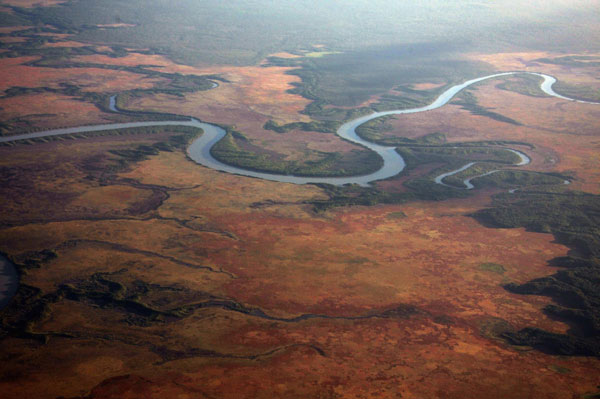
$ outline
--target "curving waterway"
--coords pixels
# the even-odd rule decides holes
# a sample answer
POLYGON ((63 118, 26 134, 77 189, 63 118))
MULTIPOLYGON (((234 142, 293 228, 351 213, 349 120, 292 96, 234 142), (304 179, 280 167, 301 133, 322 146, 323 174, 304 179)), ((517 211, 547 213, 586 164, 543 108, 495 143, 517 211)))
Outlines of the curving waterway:
MULTIPOLYGON (((548 95, 567 100, 585 103, 592 103, 561 96, 551 89, 556 80, 554 77, 540 73, 526 72, 504 72, 473 79, 449 88, 429 105, 417 108, 378 112, 357 118, 344 124, 338 129, 337 134, 342 138, 367 148, 377 153, 383 160, 383 166, 375 172, 366 175, 338 177, 308 177, 278 174, 254 171, 226 164, 214 158, 210 151, 213 146, 225 136, 226 132, 220 127, 192 118, 188 121, 153 121, 109 124, 58 129, 0 138, 0 142, 4 142, 60 135, 137 127, 166 126, 189 126, 203 129, 204 133, 192 142, 187 151, 189 157, 197 163, 210 168, 228 173, 274 181, 298 184, 317 183, 326 183, 335 185, 354 184, 365 186, 374 181, 385 179, 397 175, 406 167, 404 160, 396 151, 396 147, 381 146, 363 139, 356 134, 356 128, 369 121, 383 116, 407 114, 429 111, 439 108, 446 104, 459 92, 469 86, 488 79, 517 74, 529 74, 542 77, 544 80, 539 87, 548 95)), ((437 177, 435 181, 443 185, 443 178, 462 171, 471 166, 464 165, 460 170, 449 172, 437 177)), ((116 108, 115 99, 113 96, 110 101, 110 108, 115 112, 124 112, 116 108)), ((464 184, 470 188, 470 181, 464 184)))
MULTIPOLYGON (((338 129, 337 136, 367 148, 377 153, 383 160, 383 166, 377 171, 367 175, 340 177, 306 177, 258 172, 222 163, 213 157, 210 151, 213 146, 225 136, 226 132, 220 127, 192 118, 188 121, 153 121, 107 124, 57 129, 4 137, 0 137, 0 142, 6 142, 70 134, 84 133, 127 128, 161 126, 188 126, 203 129, 204 133, 194 140, 187 150, 188 156, 198 164, 223 172, 274 181, 298 184, 315 183, 326 183, 335 185, 354 184, 368 186, 371 182, 388 178, 399 174, 406 166, 404 160, 396 151, 396 147, 383 146, 364 140, 355 133, 357 127, 371 120, 384 116, 418 113, 433 110, 444 106, 458 93, 467 87, 482 81, 499 77, 520 74, 528 74, 542 77, 541 90, 551 96, 570 101, 589 104, 600 104, 570 98, 560 95, 553 91, 552 86, 557 81, 554 77, 540 73, 528 72, 504 72, 473 79, 451 87, 442 93, 437 99, 427 106, 409 109, 377 112, 347 122, 338 129)), ((15 293, 17 285, 17 274, 13 264, 4 257, 0 257, 0 308, 4 307, 15 293)), ((444 178, 463 171, 476 163, 472 162, 456 170, 435 177, 435 183, 442 184, 444 178)), ((529 163, 529 157, 519 151, 506 148, 520 156, 521 160, 516 166, 529 163)), ((129 113, 117 109, 114 95, 110 101, 111 111, 129 113)), ((474 188, 470 181, 482 175, 463 180, 466 189, 474 188)), ((498 171, 490 171, 487 175, 498 171)))
MULTIPOLYGON (((326 183, 335 185, 356 184, 367 187, 371 182, 388 178, 397 175, 406 167, 404 160, 396 151, 396 147, 381 146, 363 139, 356 134, 357 127, 371 120, 384 116, 417 113, 433 110, 441 107, 448 103, 455 95, 467 87, 482 81, 499 77, 520 74, 528 74, 538 76, 544 79, 540 87, 546 94, 562 99, 584 103, 597 104, 590 102, 572 99, 559 95, 551 89, 556 80, 554 77, 540 73, 528 72, 504 72, 473 79, 451 87, 442 93, 437 99, 427 106, 409 109, 376 112, 345 123, 337 130, 337 136, 367 148, 377 153, 383 160, 383 166, 375 172, 366 175, 337 177, 308 177, 261 172, 246 169, 226 164, 214 158, 210 151, 213 146, 225 136, 226 132, 218 126, 192 118, 188 121, 153 121, 122 123, 85 126, 51 130, 5 137, 0 137, 0 142, 5 142, 61 135, 137 127, 166 126, 189 126, 203 129, 204 133, 192 142, 187 151, 189 157, 198 164, 223 172, 274 181, 298 184, 317 183, 326 183)), ((466 165, 459 170, 453 171, 437 177, 435 181, 443 185, 443 178, 467 169, 466 165)), ((115 112, 124 112, 116 108, 114 96, 110 102, 110 108, 115 112)))
MULTIPOLYGON (((457 188, 457 187, 446 184, 443 181, 445 178, 459 173, 469 168, 479 162, 470 162, 459 168, 455 170, 441 174, 434 179, 435 183, 449 187, 457 188)), ((463 180, 464 188, 469 190, 474 188, 474 185, 470 182, 474 179, 490 175, 499 172, 505 169, 497 169, 479 175, 473 176, 463 180)), ((519 162, 512 165, 514 166, 521 166, 529 164, 531 160, 527 155, 522 152, 509 148, 502 148, 515 154, 520 158, 519 162)))

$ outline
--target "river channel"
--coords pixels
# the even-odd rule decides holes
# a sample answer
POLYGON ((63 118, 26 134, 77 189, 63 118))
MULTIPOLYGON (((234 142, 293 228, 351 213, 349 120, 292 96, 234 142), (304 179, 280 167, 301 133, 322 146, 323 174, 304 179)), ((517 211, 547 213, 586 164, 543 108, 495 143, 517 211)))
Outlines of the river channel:
MULTIPOLYGON (((552 85, 556 82, 555 78, 544 74, 529 72, 504 72, 473 79, 451 87, 445 91, 434 101, 429 105, 417 108, 377 112, 366 115, 345 123, 337 131, 338 136, 376 152, 383 160, 383 166, 375 172, 366 175, 337 177, 310 177, 278 174, 254 171, 226 164, 221 162, 213 157, 210 150, 215 144, 225 136, 226 132, 218 126, 192 118, 188 121, 150 121, 84 126, 44 131, 13 136, 1 137, 0 142, 4 142, 60 135, 137 127, 166 126, 189 126, 203 129, 204 133, 192 142, 187 151, 189 157, 198 164, 223 172, 268 180, 280 182, 300 184, 315 183, 326 183, 335 185, 356 184, 367 187, 371 182, 392 177, 401 172, 405 167, 405 163, 402 157, 396 152, 395 147, 382 146, 365 140, 358 136, 355 131, 357 127, 369 121, 383 116, 407 114, 429 111, 439 108, 446 104, 459 92, 469 86, 485 80, 504 76, 520 74, 529 74, 539 76, 544 79, 540 87, 548 95, 571 101, 586 103, 590 102, 571 99, 555 93, 552 89, 552 85)), ((113 111, 120 112, 115 107, 114 98, 110 102, 113 111)))
MULTIPOLYGON (((202 129, 204 133, 194 140, 188 148, 187 153, 192 160, 199 164, 218 171, 273 181, 298 184, 317 183, 325 183, 335 185, 356 184, 367 187, 371 182, 393 177, 402 171, 407 166, 395 147, 382 146, 365 140, 357 135, 356 128, 369 121, 383 116, 409 114, 430 111, 444 106, 458 93, 469 86, 488 79, 519 74, 528 74, 542 77, 543 81, 540 86, 541 90, 548 95, 569 101, 590 104, 599 104, 591 102, 573 99, 560 95, 553 91, 552 86, 557 81, 554 77, 540 73, 528 72, 504 72, 473 79, 451 87, 445 91, 430 104, 422 107, 371 113, 345 123, 336 131, 339 137, 374 151, 383 159, 383 166, 375 172, 366 175, 339 177, 310 177, 276 174, 248 170, 220 162, 211 155, 211 148, 227 134, 221 127, 192 118, 188 121, 153 121, 107 124, 56 129, 11 136, 0 137, 0 142, 6 142, 53 136, 138 127, 167 126, 188 126, 202 129)), ((9 260, 0 256, 0 308, 4 307, 15 293, 18 282, 16 270, 9 260)), ((436 183, 443 184, 444 178, 467 169, 475 163, 470 163, 456 170, 442 174, 435 179, 436 183)), ((521 152, 506 148, 521 156, 521 162, 514 166, 523 165, 529 162, 529 158, 521 152)), ((110 103, 111 111, 122 112, 115 107, 115 98, 112 96, 110 103)), ((473 188, 471 182, 472 178, 463 181, 467 189, 473 188)))

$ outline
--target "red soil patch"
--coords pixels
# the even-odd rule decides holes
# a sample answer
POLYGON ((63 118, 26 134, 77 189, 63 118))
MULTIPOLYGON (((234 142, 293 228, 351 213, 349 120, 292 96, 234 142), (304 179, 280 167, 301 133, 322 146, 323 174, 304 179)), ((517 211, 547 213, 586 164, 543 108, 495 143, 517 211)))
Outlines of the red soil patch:
MULTIPOLYGON (((489 194, 482 193, 469 200, 414 203, 408 205, 346 208, 319 215, 310 214, 303 202, 322 195, 317 187, 276 183, 219 173, 190 163, 181 152, 162 153, 138 164, 122 176, 148 184, 176 187, 157 212, 163 219, 131 220, 76 220, 2 229, 0 242, 12 253, 55 247, 68 239, 101 240, 235 273, 235 279, 140 254, 120 252, 92 245, 60 248, 57 259, 29 272, 24 281, 51 291, 63 281, 78 281, 98 271, 120 272, 111 277, 172 286, 186 290, 199 290, 265 310, 268 315, 288 317, 311 312, 335 317, 372 314, 407 304, 418 307, 417 315, 359 320, 314 319, 295 323, 278 322, 221 309, 199 309, 187 318, 142 327, 123 323, 123 310, 99 308, 67 300, 53 306, 52 315, 37 328, 43 331, 67 331, 79 336, 119 337, 123 339, 56 339, 37 349, 7 341, 12 354, 36 353, 29 363, 10 365, 17 378, 0 384, 7 397, 28 397, 34 392, 47 392, 48 397, 84 395, 95 385, 90 398, 172 396, 176 394, 228 398, 314 397, 329 392, 345 397, 442 397, 446 398, 527 396, 531 390, 553 399, 594 390, 599 360, 555 357, 535 352, 520 352, 493 338, 494 328, 534 326, 561 333, 568 327, 547 317, 541 310, 550 301, 545 297, 513 295, 501 287, 508 282, 520 283, 555 272, 546 263, 548 259, 566 254, 567 248, 553 242, 552 236, 515 229, 487 229, 466 215, 489 204, 489 194), (271 353, 251 360, 206 357, 186 348, 208 349, 241 357, 271 353), (144 343, 160 348, 166 343, 181 354, 165 361, 144 343), (481 268, 482 262, 503 264, 503 275, 481 268), (563 375, 553 370, 555 365, 571 370, 563 375), (271 201, 272 206, 256 207, 254 203, 271 201), (188 220, 186 228, 175 220, 188 220)), ((69 206, 113 207, 139 196, 135 191, 116 186, 89 189, 69 206)), ((11 148, 3 162, 31 159, 29 153, 40 148, 11 148)), ((76 158, 76 152, 52 143, 57 150, 47 162, 60 162, 62 150, 76 158)), ((63 182, 62 186, 76 188, 79 184, 63 182)), ((111 148, 110 138, 103 138, 106 148, 111 148)))
POLYGON ((441 87, 445 85, 445 83, 421 83, 417 84, 413 84, 411 87, 415 90, 429 90, 441 87))
MULTIPOLYGON (((195 309, 187 317, 139 326, 129 320, 124 309, 99 307, 66 299, 52 305, 47 317, 35 326, 40 331, 73 333, 74 338, 53 337, 46 346, 9 338, 1 343, 7 357, 26 361, 2 364, 0 389, 8 398, 74 396, 95 398, 181 397, 262 398, 342 397, 347 398, 435 398, 578 397, 596 390, 599 359, 549 356, 536 351, 520 352, 495 337, 496 329, 532 326, 563 333, 569 327, 546 316, 541 310, 551 301, 546 297, 513 295, 501 287, 508 282, 521 283, 554 273, 547 260, 567 254, 567 247, 554 242, 551 235, 532 233, 519 229, 487 229, 466 215, 489 205, 491 192, 481 191, 468 200, 411 203, 406 205, 344 208, 316 215, 305 202, 324 196, 319 187, 274 183, 216 172, 191 163, 182 152, 163 152, 135 165, 118 177, 169 188, 169 198, 156 210, 135 217, 126 213, 129 205, 149 198, 151 190, 116 184, 96 187, 86 176, 86 165, 110 149, 133 146, 139 138, 121 137, 29 147, 21 146, 3 149, 2 166, 29 165, 34 196, 21 196, 5 205, 7 215, 27 211, 40 217, 79 216, 74 220, 1 228, 2 251, 12 254, 55 248, 68 240, 110 241, 139 252, 129 252, 95 244, 59 247, 57 258, 23 275, 23 282, 53 292, 60 284, 87 281, 94 272, 113 272, 112 278, 171 288, 175 298, 190 293, 230 298, 274 316, 289 317, 310 313, 334 317, 287 323, 223 309, 195 309), (343 321, 340 317, 379 313, 403 305, 416 306, 417 314, 343 321), (235 277, 183 265, 175 260, 222 269, 235 277), (485 263, 501 264, 505 272, 494 272, 481 267, 485 263), (64 202, 56 202, 43 191, 68 195, 64 202), (89 217, 100 214, 114 215, 101 221, 89 217), (214 349, 224 356, 201 351, 214 349)), ((518 140, 534 143, 532 170, 574 169, 586 184, 598 184, 599 159, 594 152, 597 116, 590 106, 499 91, 490 81, 475 92, 480 104, 525 124, 515 126, 471 114, 452 104, 432 112, 399 117, 393 123, 399 133, 412 138, 439 130, 455 142, 489 139, 518 140)), ((220 73, 234 83, 179 99, 161 95, 137 100, 129 106, 194 115, 209 121, 231 124, 255 140, 293 154, 299 147, 342 148, 331 134, 296 132, 281 135, 261 130, 265 120, 294 121, 307 101, 285 91, 296 78, 285 73, 287 68, 183 67, 198 73, 220 73)), ((89 123, 101 117, 86 104, 62 96, 30 95, 0 101, 7 118, 32 113, 64 112, 69 124, 89 123)), ((8 68, 24 68, 19 60, 4 60, 8 68)), ((25 83, 39 83, 43 78, 24 76, 25 83)), ((74 79, 73 70, 63 70, 62 79, 74 79)), ((181 68, 158 58, 171 71, 181 68)), ((378 183, 399 188, 394 181, 378 183)), ((134 62, 126 56, 118 62, 134 62)), ((43 75, 52 85, 52 75, 43 75)))
MULTIPOLYGON (((526 53, 509 53, 487 54, 472 54, 468 57, 474 60, 486 62, 494 66, 500 71, 520 71, 541 72, 546 73, 555 77, 559 80, 573 84, 588 85, 600 89, 600 84, 597 78, 597 68, 583 67, 577 67, 568 65, 552 64, 543 63, 535 60, 542 58, 554 58, 570 56, 581 56, 581 54, 560 54, 544 52, 528 52, 526 53)), ((598 53, 588 53, 584 56, 600 56, 598 53)))
MULTIPOLYGON (((173 73, 194 74, 199 75, 218 74, 231 81, 233 84, 223 83, 216 89, 187 96, 191 107, 197 107, 206 104, 214 104, 215 108, 223 104, 242 103, 239 107, 271 116, 277 118, 288 120, 307 120, 297 115, 308 103, 307 99, 285 92, 292 87, 290 83, 299 81, 299 77, 285 74, 292 68, 273 67, 267 68, 258 66, 254 67, 234 67, 230 66, 196 67, 176 64, 163 56, 157 55, 146 55, 138 53, 131 53, 124 57, 114 58, 102 55, 95 55, 75 57, 74 61, 132 66, 143 65, 156 65, 160 67, 151 69, 173 73)), ((179 107, 181 103, 174 106, 179 107)))
MULTIPOLYGON (((481 339, 465 341, 471 331, 463 326, 450 326, 423 320, 413 321, 397 321, 375 320, 368 322, 340 323, 332 329, 323 323, 313 323, 302 328, 302 334, 312 344, 324 349, 325 357, 309 347, 292 347, 258 362, 240 361, 221 361, 215 364, 206 364, 201 361, 188 361, 187 365, 191 370, 185 373, 147 374, 143 376, 129 375, 105 381, 92 390, 90 399, 150 398, 173 397, 177 395, 205 398, 249 399, 326 397, 361 398, 405 398, 413 399, 432 398, 464 399, 483 396, 493 399, 538 397, 561 399, 595 390, 596 381, 594 377, 598 362, 593 360, 567 360, 531 353, 519 353, 500 348, 481 339), (553 364, 568 367, 569 373, 560 374, 550 368, 553 364)), ((298 336, 299 331, 292 326, 280 325, 278 331, 258 327, 246 332, 260 336, 279 333, 289 337, 298 336)), ((173 362, 171 367, 180 367, 187 362, 173 362)))
POLYGON ((17 37, 7 36, 3 36, 5 37, 0 37, 0 42, 9 44, 10 43, 21 43, 27 41, 27 38, 23 37, 17 37))
POLYGON ((144 76, 124 71, 119 71, 96 68, 45 68, 22 65, 37 59, 37 57, 20 57, 18 58, 7 58, 0 60, 0 90, 5 90, 13 86, 28 87, 60 87, 60 83, 74 84, 80 86, 87 86, 84 90, 103 92, 115 92, 138 88, 150 88, 162 80, 154 78, 150 79, 144 76))
POLYGON ((25 30, 33 27, 31 26, 10 26, 6 27, 0 27, 0 33, 6 34, 11 33, 17 31, 25 30))
POLYGON ((111 65, 137 66, 140 65, 153 65, 162 67, 155 70, 186 74, 194 74, 201 75, 212 72, 207 72, 204 69, 191 66, 177 64, 162 55, 150 55, 133 52, 129 52, 126 56, 114 58, 109 56, 96 54, 92 55, 79 56, 72 58, 76 62, 97 63, 111 65))
POLYGON ((99 124, 114 120, 114 115, 102 113, 95 105, 76 100, 71 97, 50 93, 40 93, 0 99, 0 116, 2 120, 7 121, 16 118, 29 122, 22 125, 22 131, 30 130, 30 126, 37 128, 54 128, 74 126, 90 124, 99 124))
POLYGON ((77 61, 123 65, 157 65, 161 67, 152 69, 168 72, 200 75, 217 74, 222 76, 232 83, 219 82, 219 88, 186 95, 184 99, 166 95, 157 95, 134 100, 127 106, 132 109, 150 110, 195 116, 201 120, 228 125, 235 125, 237 129, 253 140, 255 145, 281 153, 286 160, 304 159, 306 150, 315 150, 329 152, 347 152, 358 148, 339 139, 335 135, 312 132, 294 131, 284 135, 264 130, 263 125, 272 118, 279 123, 286 123, 298 121, 310 121, 309 117, 299 114, 310 101, 299 96, 285 92, 292 87, 291 83, 299 81, 299 77, 286 74, 291 68, 273 67, 237 67, 227 66, 195 67, 176 64, 162 56, 131 53, 125 57, 115 58, 99 55, 75 57, 77 61))
POLYGON ((48 47, 82 47, 89 46, 88 44, 74 41, 61 41, 57 42, 47 43, 43 46, 48 47))
POLYGON ((279 53, 275 53, 270 55, 270 56, 274 57, 290 59, 295 58, 299 58, 302 56, 294 54, 293 54, 286 52, 281 52, 279 53))

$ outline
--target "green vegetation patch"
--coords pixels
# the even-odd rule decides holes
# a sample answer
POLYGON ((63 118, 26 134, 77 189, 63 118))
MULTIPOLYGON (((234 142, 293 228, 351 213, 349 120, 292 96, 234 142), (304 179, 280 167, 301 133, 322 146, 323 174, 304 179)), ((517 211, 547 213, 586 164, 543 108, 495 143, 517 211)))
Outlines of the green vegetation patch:
POLYGON ((407 217, 407 216, 404 212, 400 211, 396 211, 398 212, 392 212, 387 214, 387 218, 392 219, 403 219, 407 217))
POLYGON ((600 67, 600 57, 596 56, 590 56, 572 55, 570 56, 566 56, 550 58, 544 58, 536 59, 535 61, 548 64, 564 65, 568 66, 579 67, 600 67))
POLYGON ((588 85, 581 85, 571 84, 567 82, 557 81, 552 88, 558 93, 567 97, 585 101, 600 102, 600 89, 592 87, 588 85))
POLYGON ((479 265, 480 270, 491 272, 498 274, 504 274, 506 270, 503 265, 495 263, 487 262, 489 263, 483 263, 479 265))
MULTIPOLYGON (((554 84, 553 89, 558 93, 564 96, 585 101, 600 102, 600 89, 588 86, 589 85, 577 85, 559 80, 554 84)), ((564 57, 546 58, 541 58, 534 61, 550 64, 563 65, 572 67, 587 68, 595 68, 600 67, 600 57, 594 56, 562 56, 564 57)))
POLYGON ((560 174, 550 173, 541 173, 516 170, 504 170, 485 176, 476 178, 471 181, 475 187, 497 187, 504 188, 525 187, 549 185, 556 186, 565 186, 565 181, 569 180, 569 176, 564 176, 560 174))
POLYGON ((484 319, 479 321, 478 324, 479 330, 481 335, 489 339, 502 340, 502 334, 503 334, 509 331, 513 331, 513 328, 510 323, 503 319, 494 317, 488 317, 484 319))
POLYGON ((528 74, 516 75, 505 78, 503 82, 495 86, 503 90, 510 91, 532 97, 549 97, 549 95, 543 92, 540 87, 543 80, 543 77, 528 74))
POLYGON ((572 370, 566 367, 554 364, 549 366, 548 365, 548 369, 557 373, 562 374, 566 374, 571 373, 572 370))
POLYGON ((284 125, 280 125, 273 121, 269 119, 262 128, 274 131, 278 133, 286 133, 292 130, 299 130, 311 132, 335 133, 341 124, 335 121, 321 121, 301 122, 297 122, 289 123, 284 125))
POLYGON ((442 133, 437 132, 425 135, 416 139, 412 139, 400 136, 396 136, 388 134, 394 131, 393 127, 389 122, 395 118, 395 116, 390 115, 371 120, 357 127, 356 130, 357 135, 365 140, 386 146, 418 146, 441 145, 446 143, 446 136, 442 133))

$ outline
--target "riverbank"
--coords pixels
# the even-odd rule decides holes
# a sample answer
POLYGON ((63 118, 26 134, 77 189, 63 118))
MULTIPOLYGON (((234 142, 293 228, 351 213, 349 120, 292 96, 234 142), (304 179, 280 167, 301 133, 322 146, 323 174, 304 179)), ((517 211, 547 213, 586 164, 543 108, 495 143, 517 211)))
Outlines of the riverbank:
MULTIPOLYGON (((373 113, 347 122, 340 127, 336 133, 339 137, 374 151, 383 159, 383 166, 377 171, 368 175, 340 177, 309 177, 279 174, 249 170, 236 166, 226 164, 214 158, 210 149, 225 136, 225 131, 220 127, 191 118, 187 121, 176 120, 172 121, 151 121, 76 127, 64 129, 59 129, 6 137, 0 137, 0 143, 12 141, 60 135, 101 131, 111 129, 138 127, 165 126, 189 126, 202 129, 205 133, 191 143, 187 151, 189 158, 199 164, 210 168, 228 173, 274 181, 298 184, 317 183, 323 183, 335 185, 356 184, 367 187, 371 182, 386 179, 394 176, 403 171, 406 165, 404 160, 398 153, 395 147, 382 146, 368 141, 357 135, 356 128, 369 121, 384 116, 417 113, 437 109, 448 103, 454 96, 467 87, 485 80, 500 77, 521 74, 527 74, 541 77, 545 80, 539 85, 546 94, 569 101, 585 102, 561 96, 551 89, 556 80, 554 77, 540 73, 526 72, 504 72, 470 80, 450 88, 444 92, 433 102, 427 106, 409 109, 397 110, 373 113)), ((118 112, 114 95, 110 101, 111 110, 118 112)))

